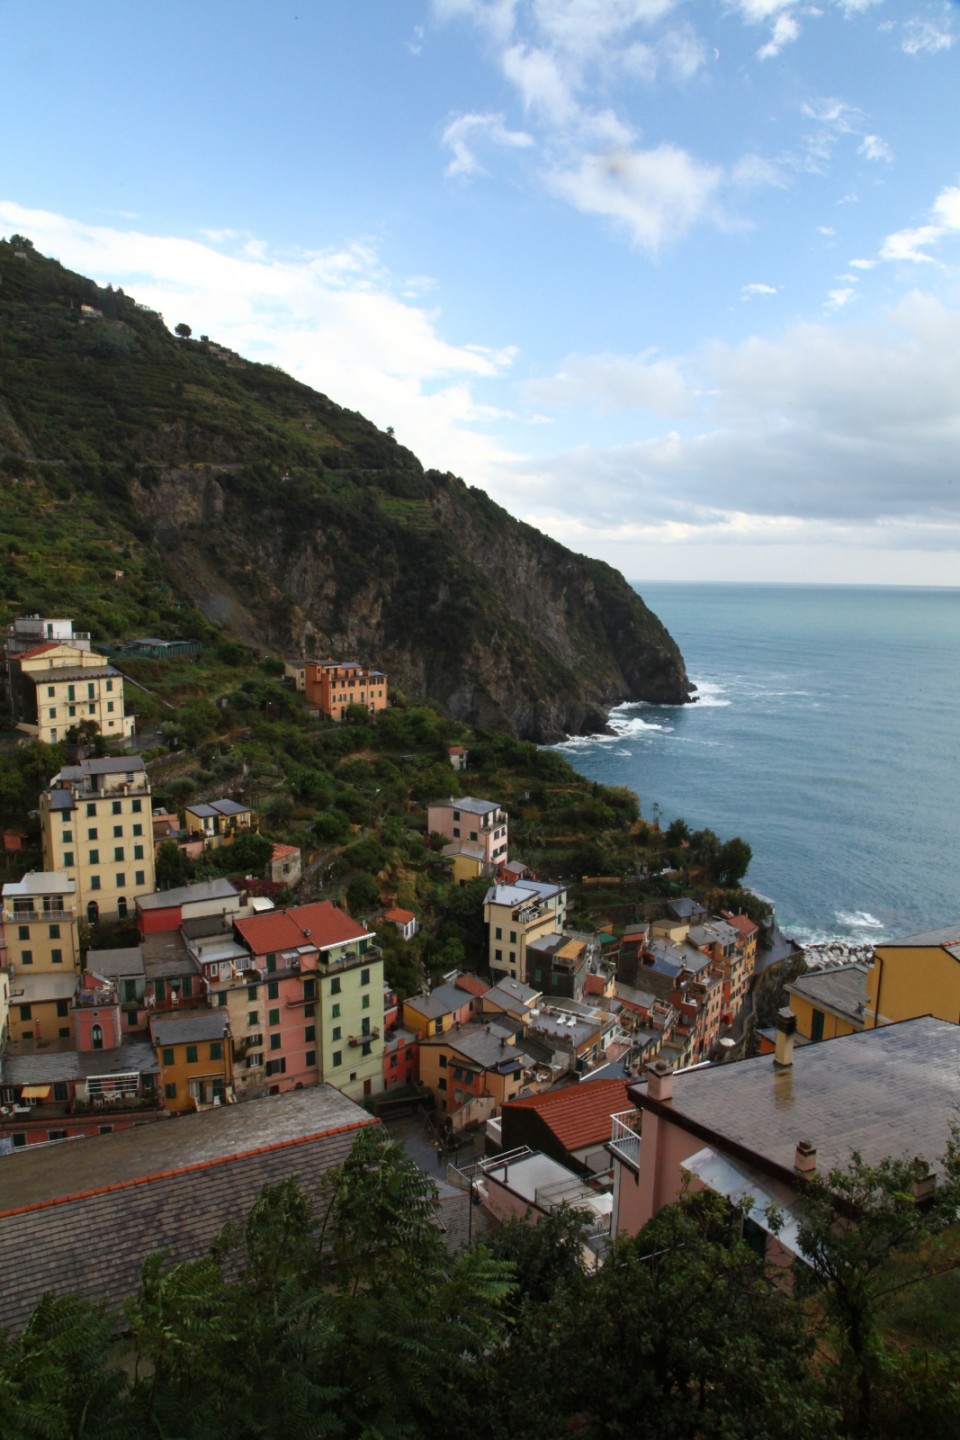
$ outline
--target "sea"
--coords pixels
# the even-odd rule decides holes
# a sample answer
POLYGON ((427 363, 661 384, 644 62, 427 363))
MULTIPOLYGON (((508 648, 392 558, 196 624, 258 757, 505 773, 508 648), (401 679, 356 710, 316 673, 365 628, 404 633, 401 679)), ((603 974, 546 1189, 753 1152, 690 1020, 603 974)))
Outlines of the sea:
POLYGON ((753 856, 745 884, 774 904, 779 927, 804 946, 836 940, 855 947, 960 922, 960 589, 653 582, 635 587, 677 641, 700 699, 692 706, 622 705, 609 715, 612 734, 572 739, 557 747, 588 778, 634 789, 647 820, 683 817, 693 829, 712 828, 723 840, 738 834, 750 844, 753 856))

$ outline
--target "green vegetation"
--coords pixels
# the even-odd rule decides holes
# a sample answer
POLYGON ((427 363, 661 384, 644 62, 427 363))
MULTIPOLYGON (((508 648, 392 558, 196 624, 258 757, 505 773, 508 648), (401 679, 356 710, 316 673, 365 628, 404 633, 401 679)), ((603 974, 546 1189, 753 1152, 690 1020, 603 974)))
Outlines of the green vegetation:
POLYGON ((321 1437, 440 1440, 454 1433, 495 1440, 508 1432, 514 1440, 598 1440, 652 1433, 675 1440, 908 1440, 918 1434, 955 1435, 960 1394, 957 1324, 904 1332, 876 1313, 884 1288, 929 1298, 935 1268, 915 1244, 951 1238, 958 1196, 956 1158, 948 1159, 946 1185, 924 1206, 903 1186, 920 1171, 891 1162, 870 1171, 859 1162, 811 1188, 802 1243, 812 1263, 792 1289, 742 1238, 748 1217, 712 1193, 694 1193, 664 1210, 636 1237, 616 1240, 598 1271, 585 1265, 583 1215, 560 1208, 535 1227, 516 1220, 452 1258, 433 1219, 433 1183, 375 1125, 361 1131, 345 1164, 327 1175, 316 1205, 291 1180, 266 1188, 243 1224, 227 1226, 204 1258, 179 1262, 151 1255, 120 1321, 101 1305, 73 1297, 44 1299, 21 1333, 0 1338, 0 1428, 6 1440, 174 1436, 188 1440, 316 1440, 321 1437), (870 1404, 856 1404, 863 1361, 853 1337, 869 1314, 870 1404))
POLYGON ((419 696, 456 704, 458 712, 541 739, 601 718, 603 706, 628 697, 683 701, 687 688, 679 651, 660 624, 616 572, 563 550, 451 475, 424 471, 414 455, 369 422, 269 366, 251 364, 178 323, 175 332, 128 296, 73 274, 17 238, 0 244, 0 545, 5 562, 0 583, 0 624, 23 609, 70 615, 101 644, 143 634, 200 640, 243 638, 261 653, 298 651, 308 639, 322 652, 360 649, 419 696))

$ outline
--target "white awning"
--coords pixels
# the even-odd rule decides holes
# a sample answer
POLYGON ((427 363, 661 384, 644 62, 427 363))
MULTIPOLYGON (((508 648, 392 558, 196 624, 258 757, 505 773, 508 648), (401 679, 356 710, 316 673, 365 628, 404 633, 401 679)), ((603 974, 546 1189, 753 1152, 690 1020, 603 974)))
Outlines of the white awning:
POLYGON ((753 1221, 768 1233, 773 1234, 786 1249, 796 1256, 801 1255, 798 1238, 800 1219, 798 1197, 788 1186, 764 1175, 747 1165, 705 1146, 682 1163, 682 1169, 699 1180, 707 1188, 723 1196, 735 1207, 745 1209, 753 1221), (772 1227, 768 1213, 773 1208, 782 1222, 779 1230, 772 1227))

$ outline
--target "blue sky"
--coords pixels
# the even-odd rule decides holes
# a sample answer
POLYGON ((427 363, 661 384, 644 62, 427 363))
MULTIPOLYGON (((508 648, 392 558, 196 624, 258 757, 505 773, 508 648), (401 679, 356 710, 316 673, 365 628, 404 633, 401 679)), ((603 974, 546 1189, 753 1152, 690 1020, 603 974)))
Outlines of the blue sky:
POLYGON ((960 7, 937 0, 690 0, 165 0, 162 6, 119 0, 0 0, 2 160, 0 164, 0 234, 26 233, 40 249, 250 357, 274 363, 398 435, 429 466, 451 470, 574 549, 612 561, 630 578, 960 584, 960 7))

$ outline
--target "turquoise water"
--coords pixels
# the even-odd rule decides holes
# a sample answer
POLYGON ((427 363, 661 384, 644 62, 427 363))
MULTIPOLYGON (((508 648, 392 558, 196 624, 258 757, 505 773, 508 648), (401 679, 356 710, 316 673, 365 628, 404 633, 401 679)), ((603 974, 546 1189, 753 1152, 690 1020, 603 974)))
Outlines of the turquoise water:
POLYGON ((603 782, 628 785, 638 793, 645 818, 683 816, 694 829, 710 827, 723 838, 740 834, 754 849, 747 884, 774 902, 781 925, 801 941, 837 937, 859 942, 913 933, 960 919, 960 590, 658 583, 637 587, 677 640, 702 699, 690 707, 624 706, 611 714, 616 736, 580 739, 559 747, 583 774, 603 782))

